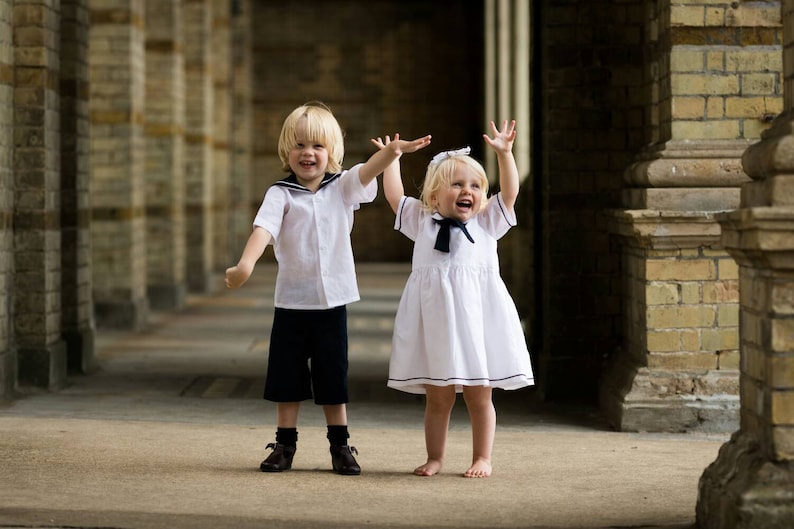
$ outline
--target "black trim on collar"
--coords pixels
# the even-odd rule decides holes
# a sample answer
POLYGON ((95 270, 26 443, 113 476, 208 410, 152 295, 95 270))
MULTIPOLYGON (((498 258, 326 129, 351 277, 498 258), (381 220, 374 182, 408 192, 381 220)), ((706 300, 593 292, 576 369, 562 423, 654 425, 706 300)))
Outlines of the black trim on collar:
MULTIPOLYGON (((284 187, 294 190, 312 192, 307 188, 299 183, 298 183, 296 175, 294 173, 290 173, 290 175, 285 178, 274 183, 273 185, 284 187)), ((341 173, 334 174, 326 173, 323 178, 318 190, 330 183, 341 176, 341 173)))

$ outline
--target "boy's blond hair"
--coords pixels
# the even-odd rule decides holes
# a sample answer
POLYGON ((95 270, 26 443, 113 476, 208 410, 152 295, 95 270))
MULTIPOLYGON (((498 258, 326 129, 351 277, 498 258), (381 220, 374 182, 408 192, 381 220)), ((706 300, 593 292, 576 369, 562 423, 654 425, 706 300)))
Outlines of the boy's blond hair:
POLYGON ((289 163, 289 151, 297 145, 297 128, 301 119, 305 118, 305 141, 324 145, 329 154, 326 172, 335 174, 341 171, 344 154, 344 136, 340 126, 330 109, 324 104, 318 101, 311 101, 297 108, 290 113, 285 120, 281 130, 278 146, 278 152, 284 172, 292 172, 289 163))
POLYGON ((429 165, 426 174, 422 187, 420 198, 424 208, 431 211, 436 210, 432 202, 432 198, 443 186, 447 186, 451 184, 453 176, 458 164, 466 166, 476 174, 480 178, 483 195, 482 208, 487 203, 486 199, 489 187, 489 183, 484 169, 481 164, 471 157, 467 155, 457 155, 447 157, 440 161, 429 165))

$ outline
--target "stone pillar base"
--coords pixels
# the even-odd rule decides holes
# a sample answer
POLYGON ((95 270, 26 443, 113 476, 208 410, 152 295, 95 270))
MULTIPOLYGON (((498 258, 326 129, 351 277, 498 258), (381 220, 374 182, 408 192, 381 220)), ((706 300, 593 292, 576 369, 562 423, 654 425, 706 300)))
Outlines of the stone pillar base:
POLYGON ((150 285, 147 289, 147 294, 150 306, 153 310, 177 310, 183 308, 186 302, 186 285, 164 284, 162 285, 150 285))
POLYGON ((94 306, 96 324, 98 328, 104 328, 138 330, 144 328, 148 320, 149 307, 147 299, 140 299, 136 301, 96 302, 94 306))
POLYGON ((67 352, 67 368, 70 373, 86 374, 92 372, 96 369, 95 346, 95 334, 94 329, 88 328, 65 331, 62 336, 66 344, 67 352))
POLYGON ((67 351, 65 342, 60 340, 41 348, 20 347, 17 351, 17 364, 19 385, 43 388, 50 390, 58 390, 65 386, 67 377, 67 351))
POLYGON ((688 432, 732 432, 739 428, 738 415, 739 405, 738 386, 738 372, 734 370, 711 370, 703 372, 682 372, 651 370, 646 367, 631 366, 627 362, 618 360, 607 368, 600 387, 600 407, 609 425, 619 431, 688 432))
POLYGON ((721 448, 718 458, 709 466, 701 477, 696 512, 698 529, 789 529, 794 527, 794 462, 774 462, 762 453, 760 441, 741 430, 734 434, 731 440, 721 448))

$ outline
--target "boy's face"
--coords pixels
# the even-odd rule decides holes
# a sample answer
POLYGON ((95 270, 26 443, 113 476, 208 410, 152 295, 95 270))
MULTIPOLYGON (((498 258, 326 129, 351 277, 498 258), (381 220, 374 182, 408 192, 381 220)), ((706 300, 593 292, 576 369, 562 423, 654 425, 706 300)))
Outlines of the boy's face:
POLYGON ((305 118, 302 118, 298 123, 296 131, 296 145, 292 146, 289 151, 289 166, 296 176, 299 183, 305 187, 314 191, 318 189, 326 172, 329 156, 326 146, 307 140, 305 132, 305 118))
POLYGON ((480 176, 464 165, 456 164, 457 166, 448 185, 444 185, 435 193, 431 199, 435 207, 442 216, 456 219, 462 222, 466 222, 480 210, 483 192, 480 176))

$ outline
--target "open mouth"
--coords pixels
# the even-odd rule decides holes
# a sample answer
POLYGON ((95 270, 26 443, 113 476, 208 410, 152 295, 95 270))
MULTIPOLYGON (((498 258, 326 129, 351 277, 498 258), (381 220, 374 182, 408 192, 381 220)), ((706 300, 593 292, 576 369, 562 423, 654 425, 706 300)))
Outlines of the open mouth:
POLYGON ((471 209, 472 205, 472 202, 467 200, 462 200, 455 203, 458 208, 465 209, 471 209))

